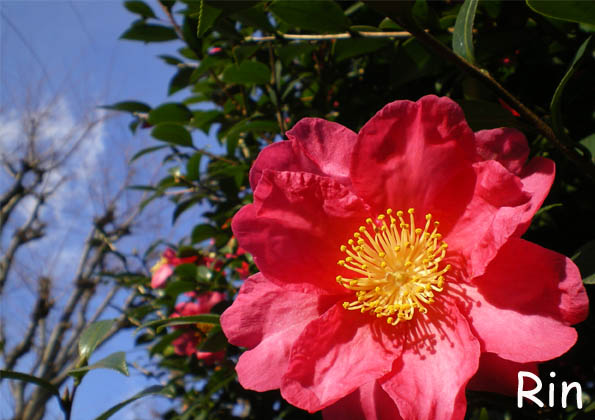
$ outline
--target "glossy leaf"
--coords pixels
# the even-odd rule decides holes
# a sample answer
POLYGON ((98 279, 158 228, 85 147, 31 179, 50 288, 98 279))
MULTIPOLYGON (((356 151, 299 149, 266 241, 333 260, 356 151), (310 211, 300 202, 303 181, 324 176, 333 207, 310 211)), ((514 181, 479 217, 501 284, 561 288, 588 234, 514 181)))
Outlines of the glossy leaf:
POLYGON ((595 25, 595 7, 592 1, 578 0, 566 0, 562 1, 542 0, 526 0, 527 4, 531 9, 540 14, 548 17, 563 20, 588 24, 595 25))
POLYGON ((136 23, 126 31, 119 37, 122 39, 140 41, 147 43, 152 42, 163 42, 177 39, 177 36, 175 32, 172 28, 156 24, 136 23))
POLYGON ((458 13, 455 24, 452 41, 452 46, 455 53, 467 60, 471 62, 475 62, 473 40, 473 25, 477 7, 478 0, 465 0, 458 13))
POLYGON ((225 83, 234 83, 247 85, 254 84, 266 84, 270 78, 270 70, 268 66, 258 61, 244 61, 239 65, 233 64, 227 67, 224 72, 222 78, 225 83))
POLYGON ((114 319, 107 320, 103 320, 92 323, 85 328, 81 334, 78 345, 79 355, 80 360, 87 360, 96 348, 105 338, 113 326, 116 320, 114 319))
POLYGON ((157 18, 150 6, 147 5, 144 1, 136 0, 130 0, 124 2, 124 7, 133 13, 141 15, 143 19, 150 18, 157 18))
POLYGON ((98 369, 109 369, 117 371, 129 377, 129 374, 126 362, 126 356, 124 352, 116 352, 90 365, 68 371, 71 376, 79 377, 87 373, 88 371, 98 369))
POLYGON ((94 420, 105 420, 111 417, 111 416, 130 403, 148 395, 157 394, 161 393, 164 387, 160 385, 155 385, 150 387, 149 387, 140 392, 136 394, 132 397, 114 406, 100 415, 94 420))
POLYGON ((192 117, 192 114, 188 108, 184 105, 179 103, 165 103, 150 111, 148 118, 148 122, 153 125, 157 125, 163 123, 174 123, 187 124, 192 117))
POLYGON ((269 8, 277 18, 291 26, 307 30, 323 33, 329 33, 342 32, 348 30, 350 22, 339 5, 335 1, 329 0, 276 0, 271 3, 269 8))
POLYGON ((158 125, 152 130, 151 135, 155 138, 159 140, 165 141, 172 144, 183 146, 187 146, 191 147, 193 145, 192 138, 190 134, 185 128, 180 125, 173 123, 163 123, 158 125))

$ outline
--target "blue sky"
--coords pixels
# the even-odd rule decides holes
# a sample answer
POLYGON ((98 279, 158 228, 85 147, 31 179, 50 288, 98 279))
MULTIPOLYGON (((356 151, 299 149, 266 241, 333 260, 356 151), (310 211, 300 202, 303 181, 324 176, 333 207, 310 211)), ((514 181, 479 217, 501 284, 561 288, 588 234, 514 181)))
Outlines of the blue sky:
MULTIPOLYGON (((177 41, 150 45, 117 39, 136 17, 116 1, 8 1, 0 0, 0 109, 6 115, 17 115, 28 96, 42 102, 53 95, 60 96, 60 120, 64 125, 80 116, 82 112, 96 106, 131 99, 140 100, 154 106, 167 100, 167 86, 174 69, 155 57, 159 54, 172 54, 181 43, 177 41)), ((93 418, 105 410, 155 382, 148 382, 132 368, 131 377, 127 378, 111 371, 94 371, 87 376, 77 393, 73 413, 73 419, 93 418)), ((112 179, 122 173, 127 155, 153 142, 145 131, 133 136, 127 129, 129 116, 120 116, 107 121, 95 135, 92 157, 96 160, 72 169, 76 171, 113 161, 112 179)), ((93 217, 96 206, 84 199, 87 206, 75 205, 76 211, 69 207, 70 197, 92 193, 80 191, 82 184, 70 183, 64 195, 64 204, 54 209, 53 217, 60 217, 68 233, 61 233, 64 245, 56 259, 68 254, 68 243, 75 244, 84 231, 76 227, 93 217)), ((92 357, 96 360, 114 351, 129 351, 128 360, 142 362, 145 352, 133 348, 132 332, 125 332, 92 357)), ((122 411, 117 417, 123 419, 150 419, 152 410, 163 408, 164 404, 157 398, 147 398, 122 411)), ((175 228, 170 227, 171 208, 164 207, 162 226, 156 232, 146 232, 145 240, 169 234, 173 242, 188 229, 190 218, 182 219, 175 228)), ((14 287, 12 291, 15 303, 21 299, 31 299, 31 292, 14 287)), ((145 161, 144 180, 158 170, 158 161, 145 161)), ((7 418, 11 412, 7 409, 8 395, 0 397, 0 418, 7 418)), ((43 241, 37 247, 25 250, 25 257, 45 253, 43 241)), ((46 419, 62 418, 56 404, 52 404, 46 419)), ((9 301, 0 309, 3 317, 18 308, 9 301)), ((56 263, 55 273, 68 274, 65 264, 56 263)), ((20 324, 16 322, 12 330, 15 334, 27 322, 23 319, 20 324)), ((0 120, 0 129, 7 129, 9 120, 0 120)), ((158 15, 160 11, 155 1, 148 1, 158 15)), ((198 143, 209 144, 209 139, 199 138, 198 143)), ((0 191, 4 188, 0 178, 0 191)), ((3 386, 0 391, 7 392, 3 386)))

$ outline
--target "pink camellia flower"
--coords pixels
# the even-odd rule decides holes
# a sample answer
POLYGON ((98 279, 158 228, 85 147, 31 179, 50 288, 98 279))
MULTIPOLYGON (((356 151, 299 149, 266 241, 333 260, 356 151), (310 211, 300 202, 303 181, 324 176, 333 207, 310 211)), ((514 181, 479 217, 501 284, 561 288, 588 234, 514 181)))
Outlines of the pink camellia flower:
MULTIPOLYGON (((195 354, 198 359, 202 359, 205 363, 210 364, 220 361, 224 358, 225 352, 221 351, 217 352, 205 352, 197 351, 197 347, 204 339, 212 328, 213 324, 203 323, 199 323, 191 326, 184 325, 172 327, 175 329, 182 329, 186 331, 172 342, 175 354, 188 356, 195 354)), ((219 292, 207 292, 196 296, 196 302, 183 302, 176 305, 175 310, 171 317, 189 316, 209 313, 213 306, 226 299, 224 294, 219 292)))
POLYGON ((539 156, 526 163, 529 148, 521 132, 505 128, 471 132, 458 105, 450 99, 427 95, 416 102, 398 101, 386 105, 357 134, 336 123, 310 118, 299 121, 287 134, 289 140, 270 145, 261 152, 249 174, 255 202, 240 209, 231 227, 241 246, 252 255, 260 272, 247 279, 233 305, 222 314, 221 325, 231 344, 247 348, 235 367, 243 387, 264 392, 278 387, 286 401, 311 412, 323 409, 324 419, 463 419, 466 408, 466 388, 515 394, 517 371, 536 371, 537 363, 558 357, 574 345, 578 335, 572 325, 585 319, 589 303, 576 266, 567 257, 521 239, 537 209, 542 205, 554 179, 554 162, 539 156))
POLYGON ((198 257, 195 256, 180 258, 176 256, 176 252, 172 248, 167 248, 163 253, 161 258, 151 269, 152 274, 151 283, 151 287, 155 289, 164 287, 167 280, 173 273, 175 267, 182 264, 192 263, 196 261, 198 257))

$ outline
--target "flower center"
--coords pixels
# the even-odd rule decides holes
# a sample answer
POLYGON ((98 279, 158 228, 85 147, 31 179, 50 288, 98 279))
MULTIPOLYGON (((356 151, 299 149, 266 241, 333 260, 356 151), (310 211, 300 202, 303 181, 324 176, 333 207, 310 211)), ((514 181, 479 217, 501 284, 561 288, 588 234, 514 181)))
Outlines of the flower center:
POLYGON ((376 220, 366 219, 367 226, 360 226, 353 239, 348 239, 348 246, 344 245, 340 247, 341 251, 347 254, 346 258, 338 261, 339 265, 355 273, 351 279, 338 275, 336 281, 347 289, 354 291, 358 300, 343 303, 344 309, 365 311, 379 318, 386 317, 387 324, 396 325, 400 322, 413 319, 416 309, 422 313, 428 312, 424 305, 434 303, 434 292, 442 292, 444 283, 444 274, 450 269, 450 265, 441 268, 440 264, 446 255, 447 244, 441 240, 442 235, 437 232, 439 221, 432 222, 432 214, 425 214, 425 229, 416 228, 413 207, 408 210, 409 223, 404 222, 403 211, 397 211, 395 219, 392 209, 387 209, 385 214, 380 214, 376 220))

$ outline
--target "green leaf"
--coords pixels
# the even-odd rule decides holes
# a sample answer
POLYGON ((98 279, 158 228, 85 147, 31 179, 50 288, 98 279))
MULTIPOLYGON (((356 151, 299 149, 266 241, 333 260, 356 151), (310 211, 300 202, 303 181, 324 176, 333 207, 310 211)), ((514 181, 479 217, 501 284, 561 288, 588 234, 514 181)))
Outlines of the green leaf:
POLYGON ((244 61, 239 66, 235 64, 230 65, 224 70, 222 78, 225 83, 234 83, 247 85, 254 84, 266 84, 270 79, 270 71, 269 67, 262 63, 257 61, 244 61))
POLYGON ((517 125, 517 122, 512 114, 506 110, 501 105, 494 103, 485 101, 473 100, 460 100, 462 101, 457 101, 463 110, 467 121, 472 130, 475 131, 486 129, 491 129, 501 127, 508 127, 517 125))
POLYGON ((579 143, 590 153, 593 163, 595 163, 595 133, 592 134, 582 139, 579 143))
POLYGON ((189 68, 182 68, 174 75, 170 81, 168 91, 168 95, 172 95, 172 94, 185 88, 191 84, 191 79, 195 69, 189 68))
POLYGON ((199 179, 200 175, 200 163, 202 156, 202 152, 197 152, 191 156, 186 163, 186 178, 191 181, 195 181, 199 179))
POLYGON ((478 0, 465 0, 458 13, 455 24, 452 42, 453 49, 456 54, 462 57, 471 63, 475 63, 473 41, 473 35, 472 30, 478 2, 478 0))
POLYGON ((191 236, 193 244, 215 237, 219 231, 214 227, 210 225, 206 224, 201 224, 194 227, 193 231, 191 236))
POLYGON ((9 379, 13 379, 36 384, 46 389, 59 398, 60 396, 59 388, 44 379, 20 372, 4 370, 0 370, 0 381, 5 378, 9 379))
POLYGON ((137 332, 142 329, 150 327, 152 328, 156 328, 158 332, 167 326, 182 325, 201 323, 207 323, 217 325, 219 325, 219 315, 215 314, 200 314, 202 315, 197 315, 181 317, 177 317, 157 320, 151 321, 143 324, 134 331, 137 332))
POLYGON ((563 20, 588 24, 595 25, 595 6, 592 1, 578 0, 566 0, 562 1, 542 0, 526 0, 528 6, 536 12, 547 17, 563 20))
POLYGON ((350 22, 339 5, 335 1, 329 0, 275 0, 270 4, 269 9, 276 17, 290 26, 322 33, 334 33, 347 31, 350 25, 350 22))
POLYGON ((125 352, 115 352, 93 364, 79 368, 69 371, 69 374, 73 376, 78 377, 82 376, 91 370, 100 369, 110 369, 115 370, 129 377, 129 374, 125 358, 125 352))
POLYGON ((163 123, 158 125, 152 130, 151 135, 155 138, 159 140, 165 141, 172 144, 191 147, 193 146, 192 138, 189 132, 185 128, 180 125, 173 123, 163 123))
POLYGON ((161 393, 164 387, 160 385, 155 385, 150 387, 149 387, 140 392, 136 394, 132 397, 112 407, 100 415, 94 420, 106 420, 122 408, 128 404, 148 395, 161 393))
POLYGON ((349 39, 342 39, 337 41, 335 47, 335 58, 337 62, 364 54, 369 54, 382 48, 389 45, 393 45, 391 41, 386 39, 362 38, 353 38, 349 39))
POLYGON ((212 123, 219 117, 225 115, 221 111, 217 110, 210 110, 206 111, 198 110, 193 112, 193 118, 191 122, 193 126, 198 128, 207 134, 212 123))
POLYGON ((489 415, 488 410, 484 407, 483 407, 480 412, 478 420, 489 420, 489 415))
POLYGON ((184 105, 179 103, 166 103, 155 108, 149 112, 148 121, 151 125, 157 125, 163 123, 176 123, 185 124, 189 122, 193 115, 191 111, 184 105))
POLYGON ((228 130, 224 137, 227 141, 238 138, 241 133, 251 132, 255 133, 259 132, 263 132, 278 133, 280 130, 277 122, 270 120, 243 120, 236 124, 228 130))
POLYGON ((146 43, 153 42, 163 42, 177 39, 176 32, 172 28, 160 25, 137 22, 121 35, 119 39, 125 39, 129 40, 142 41, 146 43))
POLYGON ((566 73, 557 87, 552 98, 550 105, 550 109, 552 117, 552 127, 557 135, 562 138, 566 137, 563 124, 561 106, 563 93, 566 85, 573 75, 578 67, 579 63, 585 54, 590 48, 592 36, 589 36, 581 45, 578 49, 576 54, 566 73))
POLYGON ((124 1, 124 7, 131 12, 137 14, 141 15, 143 19, 150 18, 157 18, 150 6, 148 6, 144 1, 137 0, 124 1))
POLYGON ((138 152, 131 158, 130 163, 134 162, 136 160, 144 155, 164 148, 169 147, 170 146, 164 145, 158 145, 160 146, 155 146, 143 149, 138 152))
POLYGON ((580 272, 583 279, 583 283, 591 285, 595 284, 595 240, 592 240, 581 247, 575 254, 572 259, 578 267, 580 272))
POLYGON ((216 326, 211 329, 208 333, 205 339, 198 348, 199 351, 210 352, 216 352, 224 349, 227 344, 227 340, 220 326, 216 326))
POLYGON ((137 112, 141 112, 145 113, 150 111, 151 107, 145 103, 134 101, 125 101, 110 105, 105 105, 100 107, 100 108, 112 110, 123 111, 131 113, 137 112))
POLYGON ((182 335, 185 331, 179 329, 167 334, 160 339, 157 343, 150 348, 149 354, 152 356, 156 354, 162 353, 173 341, 182 335))
POLYGON ((199 9, 198 13, 191 14, 191 16, 196 17, 198 21, 196 34, 199 39, 212 27, 216 20, 219 16, 221 14, 222 10, 211 6, 206 4, 205 0, 200 0, 199 9))
POLYGON ((86 361, 97 347, 105 338, 116 321, 114 318, 109 320, 105 320, 94 322, 86 327, 81 334, 78 345, 80 360, 86 361))

